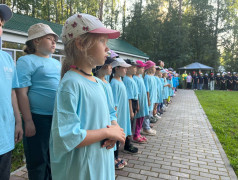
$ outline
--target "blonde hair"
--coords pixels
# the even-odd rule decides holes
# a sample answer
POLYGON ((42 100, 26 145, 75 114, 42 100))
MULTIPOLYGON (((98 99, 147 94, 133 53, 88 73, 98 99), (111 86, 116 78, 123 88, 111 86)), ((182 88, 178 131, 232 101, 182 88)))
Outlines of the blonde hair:
POLYGON ((66 44, 64 46, 64 51, 65 57, 62 63, 61 76, 62 79, 64 75, 70 68, 70 66, 74 64, 75 62, 76 61, 82 59, 90 59, 90 58, 87 53, 88 50, 94 46, 96 42, 102 35, 100 35, 87 33, 82 35, 81 35, 76 38, 73 39, 66 44), (79 42, 81 48, 79 49, 76 45, 76 41, 80 41, 79 42))
POLYGON ((145 74, 153 74, 154 72, 153 73, 153 68, 154 66, 151 67, 145 70, 145 74))

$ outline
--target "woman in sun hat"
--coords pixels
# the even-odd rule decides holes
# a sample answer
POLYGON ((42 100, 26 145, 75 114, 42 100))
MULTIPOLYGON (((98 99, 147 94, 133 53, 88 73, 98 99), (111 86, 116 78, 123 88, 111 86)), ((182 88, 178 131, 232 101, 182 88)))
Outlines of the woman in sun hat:
POLYGON ((58 39, 58 35, 52 31, 52 30, 48 25, 41 23, 30 26, 28 33, 28 38, 26 42, 26 46, 24 50, 27 55, 20 57, 17 61, 17 68, 19 80, 19 88, 17 91, 18 100, 24 123, 24 133, 23 142, 29 179, 34 180, 51 179, 51 173, 49 151, 49 141, 53 110, 55 97, 60 78, 61 63, 57 60, 50 57, 51 54, 55 52, 56 44, 58 39))

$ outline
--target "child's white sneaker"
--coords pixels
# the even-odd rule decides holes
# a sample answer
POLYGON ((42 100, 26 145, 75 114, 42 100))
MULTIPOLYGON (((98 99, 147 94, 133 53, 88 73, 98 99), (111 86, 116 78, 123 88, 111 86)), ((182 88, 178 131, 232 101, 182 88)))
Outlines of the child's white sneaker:
POLYGON ((156 131, 151 129, 147 130, 142 129, 144 130, 141 132, 141 133, 145 135, 154 136, 156 135, 156 131))

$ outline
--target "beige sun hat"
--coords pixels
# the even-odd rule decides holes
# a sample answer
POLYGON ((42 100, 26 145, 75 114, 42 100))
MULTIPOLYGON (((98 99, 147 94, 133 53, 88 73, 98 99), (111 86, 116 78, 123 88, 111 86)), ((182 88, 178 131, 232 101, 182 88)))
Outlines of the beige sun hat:
POLYGON ((50 28, 51 27, 47 25, 42 23, 38 23, 33 25, 28 29, 28 38, 26 42, 37 38, 43 37, 43 36, 51 34, 55 36, 56 40, 57 41, 58 41, 58 37, 59 38, 57 34, 50 28))

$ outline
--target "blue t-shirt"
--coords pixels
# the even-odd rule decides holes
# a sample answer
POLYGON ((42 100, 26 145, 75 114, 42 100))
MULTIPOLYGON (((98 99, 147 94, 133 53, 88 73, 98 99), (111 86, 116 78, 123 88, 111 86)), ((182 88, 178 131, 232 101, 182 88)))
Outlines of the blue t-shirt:
POLYGON ((104 83, 105 91, 107 97, 109 110, 110 114, 110 120, 113 121, 113 120, 117 121, 115 106, 113 96, 112 90, 110 84, 111 83, 106 82, 108 83, 102 82, 104 83))
POLYGON ((20 57, 17 61, 17 69, 19 81, 19 88, 29 87, 28 92, 28 96, 30 104, 30 109, 32 113, 44 115, 53 115, 53 110, 56 91, 57 90, 60 79, 61 64, 58 60, 51 58, 45 58, 41 57, 31 54, 32 55, 27 55, 20 57))
POLYGON ((111 124, 108 106, 103 82, 99 79, 95 77, 98 82, 93 82, 73 71, 68 71, 60 82, 56 97, 51 131, 50 144, 50 151, 51 163, 52 179, 63 180, 82 180, 93 179, 104 180, 106 179, 111 180, 115 180, 114 155, 113 149, 108 150, 101 147, 101 143, 97 142, 87 146, 76 148, 85 138, 87 134, 87 130, 94 130, 104 128, 111 124))
POLYGON ((121 128, 123 128, 126 135, 127 136, 132 134, 131 131, 130 110, 129 112, 129 102, 128 100, 126 88, 123 82, 121 81, 119 81, 113 78, 111 81, 111 86, 113 94, 114 99, 115 107, 117 107, 117 122, 121 128))
POLYGON ((19 84, 18 83, 17 73, 16 70, 14 62, 12 58, 9 54, 5 52, 0 50, 0 92, 1 96, 0 101, 0 155, 4 154, 14 149, 14 140, 15 124, 15 120, 12 103, 12 98, 11 94, 13 88, 17 88, 19 84))
POLYGON ((149 92, 150 97, 150 101, 151 105, 149 107, 149 111, 152 111, 154 107, 154 103, 156 103, 157 99, 157 89, 156 78, 155 80, 154 76, 148 75, 146 74, 144 78, 145 88, 146 86, 146 92, 149 92))
POLYGON ((163 86, 159 77, 155 76, 155 77, 157 84, 157 99, 156 103, 162 103, 163 101, 162 92, 163 86))
POLYGON ((138 88, 133 78, 131 78, 127 76, 126 75, 123 79, 123 82, 125 86, 127 91, 127 95, 129 100, 131 99, 136 100, 138 100, 138 88))
POLYGON ((170 84, 169 91, 169 96, 173 96, 173 84, 172 79, 170 79, 172 80, 168 79, 168 84, 170 84))
POLYGON ((168 95, 169 97, 168 92, 169 94, 168 90, 168 86, 165 86, 167 87, 164 86, 168 84, 166 78, 161 78, 161 81, 163 85, 163 99, 168 99, 168 95))
POLYGON ((145 117, 145 116, 149 115, 149 111, 148 102, 147 96, 146 89, 143 78, 140 76, 141 77, 135 76, 133 76, 133 78, 136 84, 137 84, 139 95, 138 97, 139 101, 139 111, 136 115, 135 118, 145 117))

